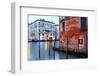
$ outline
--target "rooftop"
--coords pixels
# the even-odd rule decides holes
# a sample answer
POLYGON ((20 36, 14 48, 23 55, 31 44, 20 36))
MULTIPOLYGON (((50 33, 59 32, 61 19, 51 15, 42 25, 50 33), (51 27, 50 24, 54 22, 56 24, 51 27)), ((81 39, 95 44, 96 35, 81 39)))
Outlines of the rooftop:
POLYGON ((29 25, 30 25, 38 21, 43 22, 45 22, 55 24, 54 22, 47 21, 44 19, 38 19, 33 22, 28 24, 29 25))

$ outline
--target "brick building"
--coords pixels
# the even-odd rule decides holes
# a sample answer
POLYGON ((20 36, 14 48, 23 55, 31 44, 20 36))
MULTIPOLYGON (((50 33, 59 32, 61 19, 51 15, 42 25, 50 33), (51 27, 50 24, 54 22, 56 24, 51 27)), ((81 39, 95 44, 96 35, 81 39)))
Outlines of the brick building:
POLYGON ((88 34, 87 31, 87 18, 85 17, 80 17, 66 16, 60 16, 59 19, 59 24, 60 38, 60 48, 64 50, 65 51, 70 51, 83 52, 87 52, 87 39, 88 41, 87 34, 88 34))

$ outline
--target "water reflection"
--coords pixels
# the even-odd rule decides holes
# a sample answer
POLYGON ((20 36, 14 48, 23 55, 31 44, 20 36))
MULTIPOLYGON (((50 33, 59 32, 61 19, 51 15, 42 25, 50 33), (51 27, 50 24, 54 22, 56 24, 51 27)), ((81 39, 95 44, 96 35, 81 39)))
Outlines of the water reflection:
POLYGON ((66 55, 66 53, 60 52, 56 50, 57 51, 53 50, 53 47, 57 47, 58 49, 59 45, 59 41, 54 41, 56 42, 53 41, 49 42, 51 41, 46 41, 44 42, 29 42, 28 45, 28 60, 31 60, 29 61, 34 60, 48 60, 61 59, 71 58, 75 58, 75 57, 70 55, 66 55))
MULTIPOLYGON (((50 42, 46 41, 44 42, 32 42, 28 43, 28 47, 29 45, 28 50, 28 60, 48 60, 57 59, 66 58, 66 55, 62 54, 61 55, 61 51, 60 53, 56 51, 53 50, 54 45, 54 41, 50 41, 52 42, 48 41, 50 42)), ((59 47, 59 41, 55 41, 55 47, 59 47)))

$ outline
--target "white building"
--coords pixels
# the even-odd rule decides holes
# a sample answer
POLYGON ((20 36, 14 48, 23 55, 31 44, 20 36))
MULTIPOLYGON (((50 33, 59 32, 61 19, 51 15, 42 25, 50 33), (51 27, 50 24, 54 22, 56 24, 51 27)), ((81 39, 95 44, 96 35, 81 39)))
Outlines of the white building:
POLYGON ((28 39, 31 40, 49 40, 49 39, 51 36, 54 41, 55 37, 54 35, 57 35, 58 31, 59 31, 59 27, 58 29, 59 26, 56 24, 52 22, 44 20, 45 19, 37 19, 37 20, 29 24, 28 25, 28 39), (56 34, 55 34, 55 33, 56 33, 56 34))

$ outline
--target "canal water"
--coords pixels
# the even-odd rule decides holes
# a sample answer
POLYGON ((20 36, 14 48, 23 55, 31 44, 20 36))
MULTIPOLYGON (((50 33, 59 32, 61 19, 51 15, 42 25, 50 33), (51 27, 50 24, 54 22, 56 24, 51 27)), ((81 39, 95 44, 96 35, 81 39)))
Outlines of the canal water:
POLYGON ((36 60, 53 60, 62 59, 66 59, 77 58, 77 57, 70 55, 65 54, 67 53, 56 51, 58 50, 54 51, 56 50, 53 50, 53 47, 59 48, 59 41, 54 41, 56 42, 52 41, 43 41, 39 42, 28 42, 28 59, 29 61, 36 60))

